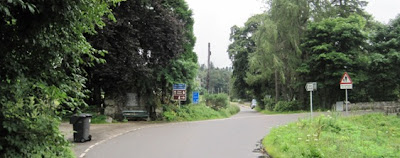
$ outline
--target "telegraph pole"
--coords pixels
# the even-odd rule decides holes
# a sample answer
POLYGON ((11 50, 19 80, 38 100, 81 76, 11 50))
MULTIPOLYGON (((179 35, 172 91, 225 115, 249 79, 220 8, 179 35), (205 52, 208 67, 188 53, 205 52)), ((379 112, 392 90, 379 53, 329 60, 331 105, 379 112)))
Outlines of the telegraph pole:
POLYGON ((209 88, 210 74, 210 55, 211 57, 210 43, 208 43, 208 65, 207 80, 207 85, 206 83, 207 92, 209 92, 209 88))

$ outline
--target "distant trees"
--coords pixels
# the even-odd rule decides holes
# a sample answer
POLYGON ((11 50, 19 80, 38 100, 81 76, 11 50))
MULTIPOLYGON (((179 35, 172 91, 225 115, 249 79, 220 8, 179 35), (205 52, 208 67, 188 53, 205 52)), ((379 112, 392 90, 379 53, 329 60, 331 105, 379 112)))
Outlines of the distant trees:
MULTIPOLYGON (((354 82, 354 89, 350 94, 350 100, 354 102, 361 101, 384 101, 397 100, 400 96, 399 89, 398 71, 392 68, 398 66, 398 33, 394 30, 398 29, 398 17, 388 25, 383 25, 376 22, 362 9, 367 5, 367 1, 357 0, 333 0, 315 1, 269 0, 270 9, 265 13, 251 17, 242 28, 234 26, 232 30, 245 30, 249 21, 257 20, 257 28, 250 33, 242 35, 237 31, 231 35, 232 43, 228 51, 234 66, 233 72, 244 69, 240 67, 235 67, 235 63, 243 63, 248 66, 246 75, 241 74, 240 78, 246 80, 245 84, 234 81, 234 89, 246 89, 253 92, 252 95, 265 104, 271 104, 269 97, 273 96, 275 104, 279 101, 293 102, 286 104, 305 108, 297 104, 307 104, 308 100, 305 94, 304 86, 307 82, 318 81, 318 91, 316 92, 317 108, 329 109, 334 102, 343 99, 343 95, 339 88, 339 81, 342 74, 348 70, 354 82), (241 43, 255 43, 250 47, 241 43)), ((233 79, 237 79, 239 75, 233 73, 233 79)), ((237 96, 241 96, 238 91, 234 91, 237 96)), ((271 110, 274 106, 268 106, 271 110)))
MULTIPOLYGON (((231 77, 232 73, 232 69, 228 67, 224 68, 216 68, 211 62, 210 71, 210 75, 209 88, 208 93, 212 94, 219 93, 225 93, 229 94, 231 89, 230 88, 231 77)), ((198 74, 201 84, 201 89, 202 91, 207 93, 206 85, 207 81, 207 71, 208 71, 207 67, 203 64, 202 64, 199 69, 199 73, 198 74)))

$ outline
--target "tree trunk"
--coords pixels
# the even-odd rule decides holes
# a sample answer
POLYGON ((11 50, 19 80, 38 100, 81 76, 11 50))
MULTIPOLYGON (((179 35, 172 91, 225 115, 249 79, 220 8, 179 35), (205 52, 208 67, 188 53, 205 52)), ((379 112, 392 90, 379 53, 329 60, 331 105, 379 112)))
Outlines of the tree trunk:
POLYGON ((278 72, 276 68, 275 70, 275 103, 277 103, 278 102, 279 94, 278 79, 278 72))
POLYGON ((99 82, 96 82, 93 86, 93 97, 95 105, 98 107, 100 113, 103 114, 104 114, 104 107, 102 107, 103 99, 102 101, 101 93, 101 89, 99 85, 97 84, 95 84, 99 82))

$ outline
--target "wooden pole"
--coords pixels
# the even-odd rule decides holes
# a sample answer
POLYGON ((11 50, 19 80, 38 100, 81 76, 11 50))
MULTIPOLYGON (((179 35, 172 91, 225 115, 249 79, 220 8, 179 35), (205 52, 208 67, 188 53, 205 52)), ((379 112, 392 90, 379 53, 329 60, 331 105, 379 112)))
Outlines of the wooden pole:
POLYGON ((209 94, 209 88, 210 74, 210 55, 211 57, 210 43, 208 43, 208 65, 207 80, 207 84, 206 85, 207 91, 209 94))

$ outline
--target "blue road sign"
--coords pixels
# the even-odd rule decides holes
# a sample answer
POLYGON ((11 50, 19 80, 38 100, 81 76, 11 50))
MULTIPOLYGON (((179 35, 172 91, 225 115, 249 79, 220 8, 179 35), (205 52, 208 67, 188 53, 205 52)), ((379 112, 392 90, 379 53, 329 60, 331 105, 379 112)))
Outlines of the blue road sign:
POLYGON ((194 104, 198 104, 199 102, 199 92, 198 91, 194 91, 192 97, 192 99, 194 104))
POLYGON ((174 84, 173 86, 173 90, 186 90, 186 84, 174 84))

